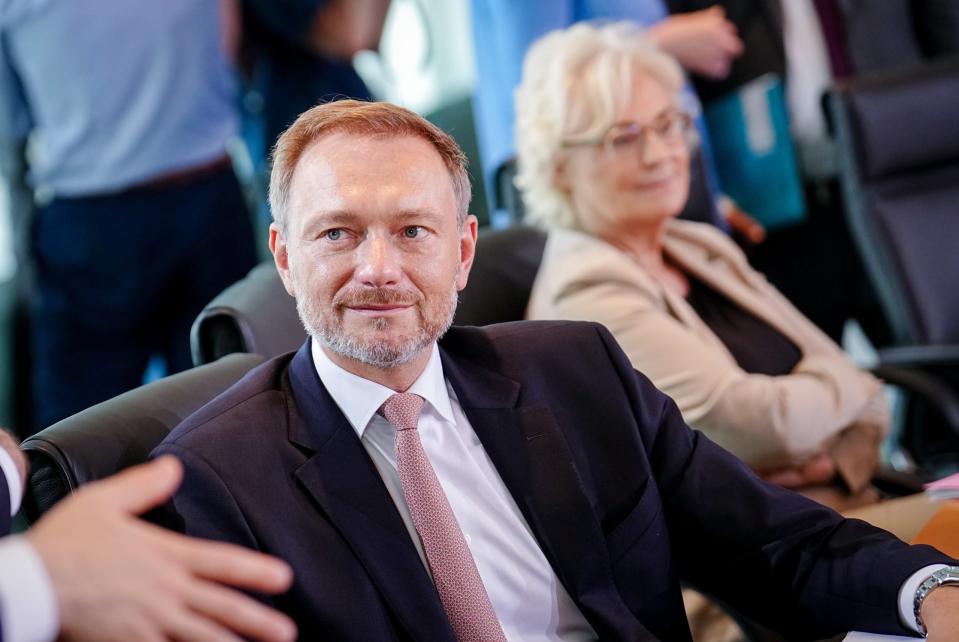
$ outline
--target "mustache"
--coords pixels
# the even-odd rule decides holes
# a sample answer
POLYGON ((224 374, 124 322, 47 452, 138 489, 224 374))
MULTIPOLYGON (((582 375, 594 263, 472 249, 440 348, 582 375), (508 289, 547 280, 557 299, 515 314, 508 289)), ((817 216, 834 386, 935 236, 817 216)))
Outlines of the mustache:
POLYGON ((371 306, 414 305, 419 299, 415 293, 407 290, 399 290, 378 288, 376 289, 369 289, 342 291, 335 296, 333 302, 336 307, 362 307, 371 306))

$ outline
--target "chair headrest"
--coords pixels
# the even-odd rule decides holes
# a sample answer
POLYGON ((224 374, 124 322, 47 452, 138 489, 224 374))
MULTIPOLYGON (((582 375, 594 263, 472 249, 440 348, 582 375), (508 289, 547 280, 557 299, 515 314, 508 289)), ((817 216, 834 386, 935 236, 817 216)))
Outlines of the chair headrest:
POLYGON ((296 349, 303 343, 307 334, 299 320, 294 299, 286 292, 272 261, 265 261, 257 266, 244 278, 225 290, 206 306, 197 318, 191 330, 191 347, 194 363, 198 365, 212 362, 226 354, 237 352, 256 353, 268 358, 296 349))
POLYGON ((485 325, 524 319, 531 290, 541 262, 546 240, 546 233, 536 228, 518 226, 499 230, 483 231, 478 240, 476 254, 467 285, 461 295, 454 322, 459 325, 485 325))
POLYGON ((867 180, 959 161, 959 129, 956 125, 956 106, 959 101, 959 58, 951 58, 917 69, 898 70, 841 83, 837 86, 835 98, 844 109, 856 141, 856 160, 862 178, 867 180))

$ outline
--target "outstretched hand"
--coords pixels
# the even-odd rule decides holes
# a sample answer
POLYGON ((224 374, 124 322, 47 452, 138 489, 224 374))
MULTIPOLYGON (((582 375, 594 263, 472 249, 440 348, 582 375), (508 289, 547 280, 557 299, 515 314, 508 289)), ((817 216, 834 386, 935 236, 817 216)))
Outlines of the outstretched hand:
POLYGON ((108 479, 86 485, 47 514, 26 535, 47 568, 58 604, 62 638, 72 640, 237 640, 240 636, 271 642, 295 639, 295 625, 286 617, 229 587, 273 594, 287 590, 292 580, 292 571, 283 561, 233 545, 195 539, 167 531, 138 519, 138 515, 165 502, 177 488, 182 477, 182 467, 176 459, 168 456, 130 469, 108 479))

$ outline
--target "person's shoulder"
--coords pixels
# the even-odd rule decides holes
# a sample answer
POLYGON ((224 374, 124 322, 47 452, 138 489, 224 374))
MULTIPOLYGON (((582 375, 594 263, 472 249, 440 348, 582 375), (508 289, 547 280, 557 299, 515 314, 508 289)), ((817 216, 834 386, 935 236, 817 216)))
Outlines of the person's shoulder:
POLYGON ((469 356, 492 356, 496 359, 533 359, 538 352, 556 353, 560 347, 565 352, 573 350, 578 346, 588 343, 594 343, 603 335, 608 335, 608 331, 599 323, 587 321, 535 320, 523 320, 489 325, 481 327, 463 326, 453 326, 440 343, 447 350, 469 356))
POLYGON ((250 370, 244 377, 189 416, 176 426, 162 442, 160 448, 173 444, 183 447, 207 448, 211 444, 218 444, 222 438, 234 442, 248 433, 255 435, 262 432, 262 426, 272 422, 251 421, 252 418, 267 418, 285 413, 286 396, 283 392, 283 381, 294 353, 288 353, 269 360, 250 370))
POLYGON ((467 364, 497 373, 515 381, 528 384, 534 381, 537 390, 544 381, 550 384, 540 390, 561 389, 598 392, 608 382, 628 378, 645 386, 652 386, 645 378, 633 379, 636 374, 629 361, 609 331, 601 324, 589 321, 517 321, 480 327, 452 327, 440 344, 448 357, 460 366, 467 364))
POLYGON ((573 256, 580 260, 585 256, 595 259, 615 260, 622 256, 622 252, 605 241, 589 233, 573 229, 558 227, 549 230, 544 251, 544 259, 559 259, 564 260, 573 256))
POLYGON ((635 287, 652 287, 648 276, 628 255, 604 240, 584 232, 559 228, 549 232, 543 258, 537 278, 536 289, 552 298, 562 298, 565 294, 598 284, 606 284, 612 282, 623 282, 635 287))
POLYGON ((677 219, 670 222, 666 230, 665 243, 674 248, 678 246, 691 250, 699 250, 713 256, 718 255, 730 260, 741 261, 745 262, 745 255, 740 247, 734 242, 730 236, 712 224, 677 219))

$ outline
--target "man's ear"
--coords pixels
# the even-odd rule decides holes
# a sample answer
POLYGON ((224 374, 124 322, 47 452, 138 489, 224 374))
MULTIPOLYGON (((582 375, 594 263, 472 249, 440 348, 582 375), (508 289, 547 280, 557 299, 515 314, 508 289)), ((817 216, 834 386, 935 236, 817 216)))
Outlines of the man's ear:
POLYGON ((269 247, 274 259, 275 264, 279 275, 284 286, 289 295, 295 297, 295 293, 289 267, 289 258, 287 242, 283 230, 275 222, 270 224, 269 233, 269 247))
POLYGON ((476 216, 469 214, 460 227, 459 236, 460 258, 460 268, 458 272, 456 286, 458 291, 462 291, 465 287, 467 283, 470 270, 475 256, 476 242, 478 230, 478 221, 476 216))

